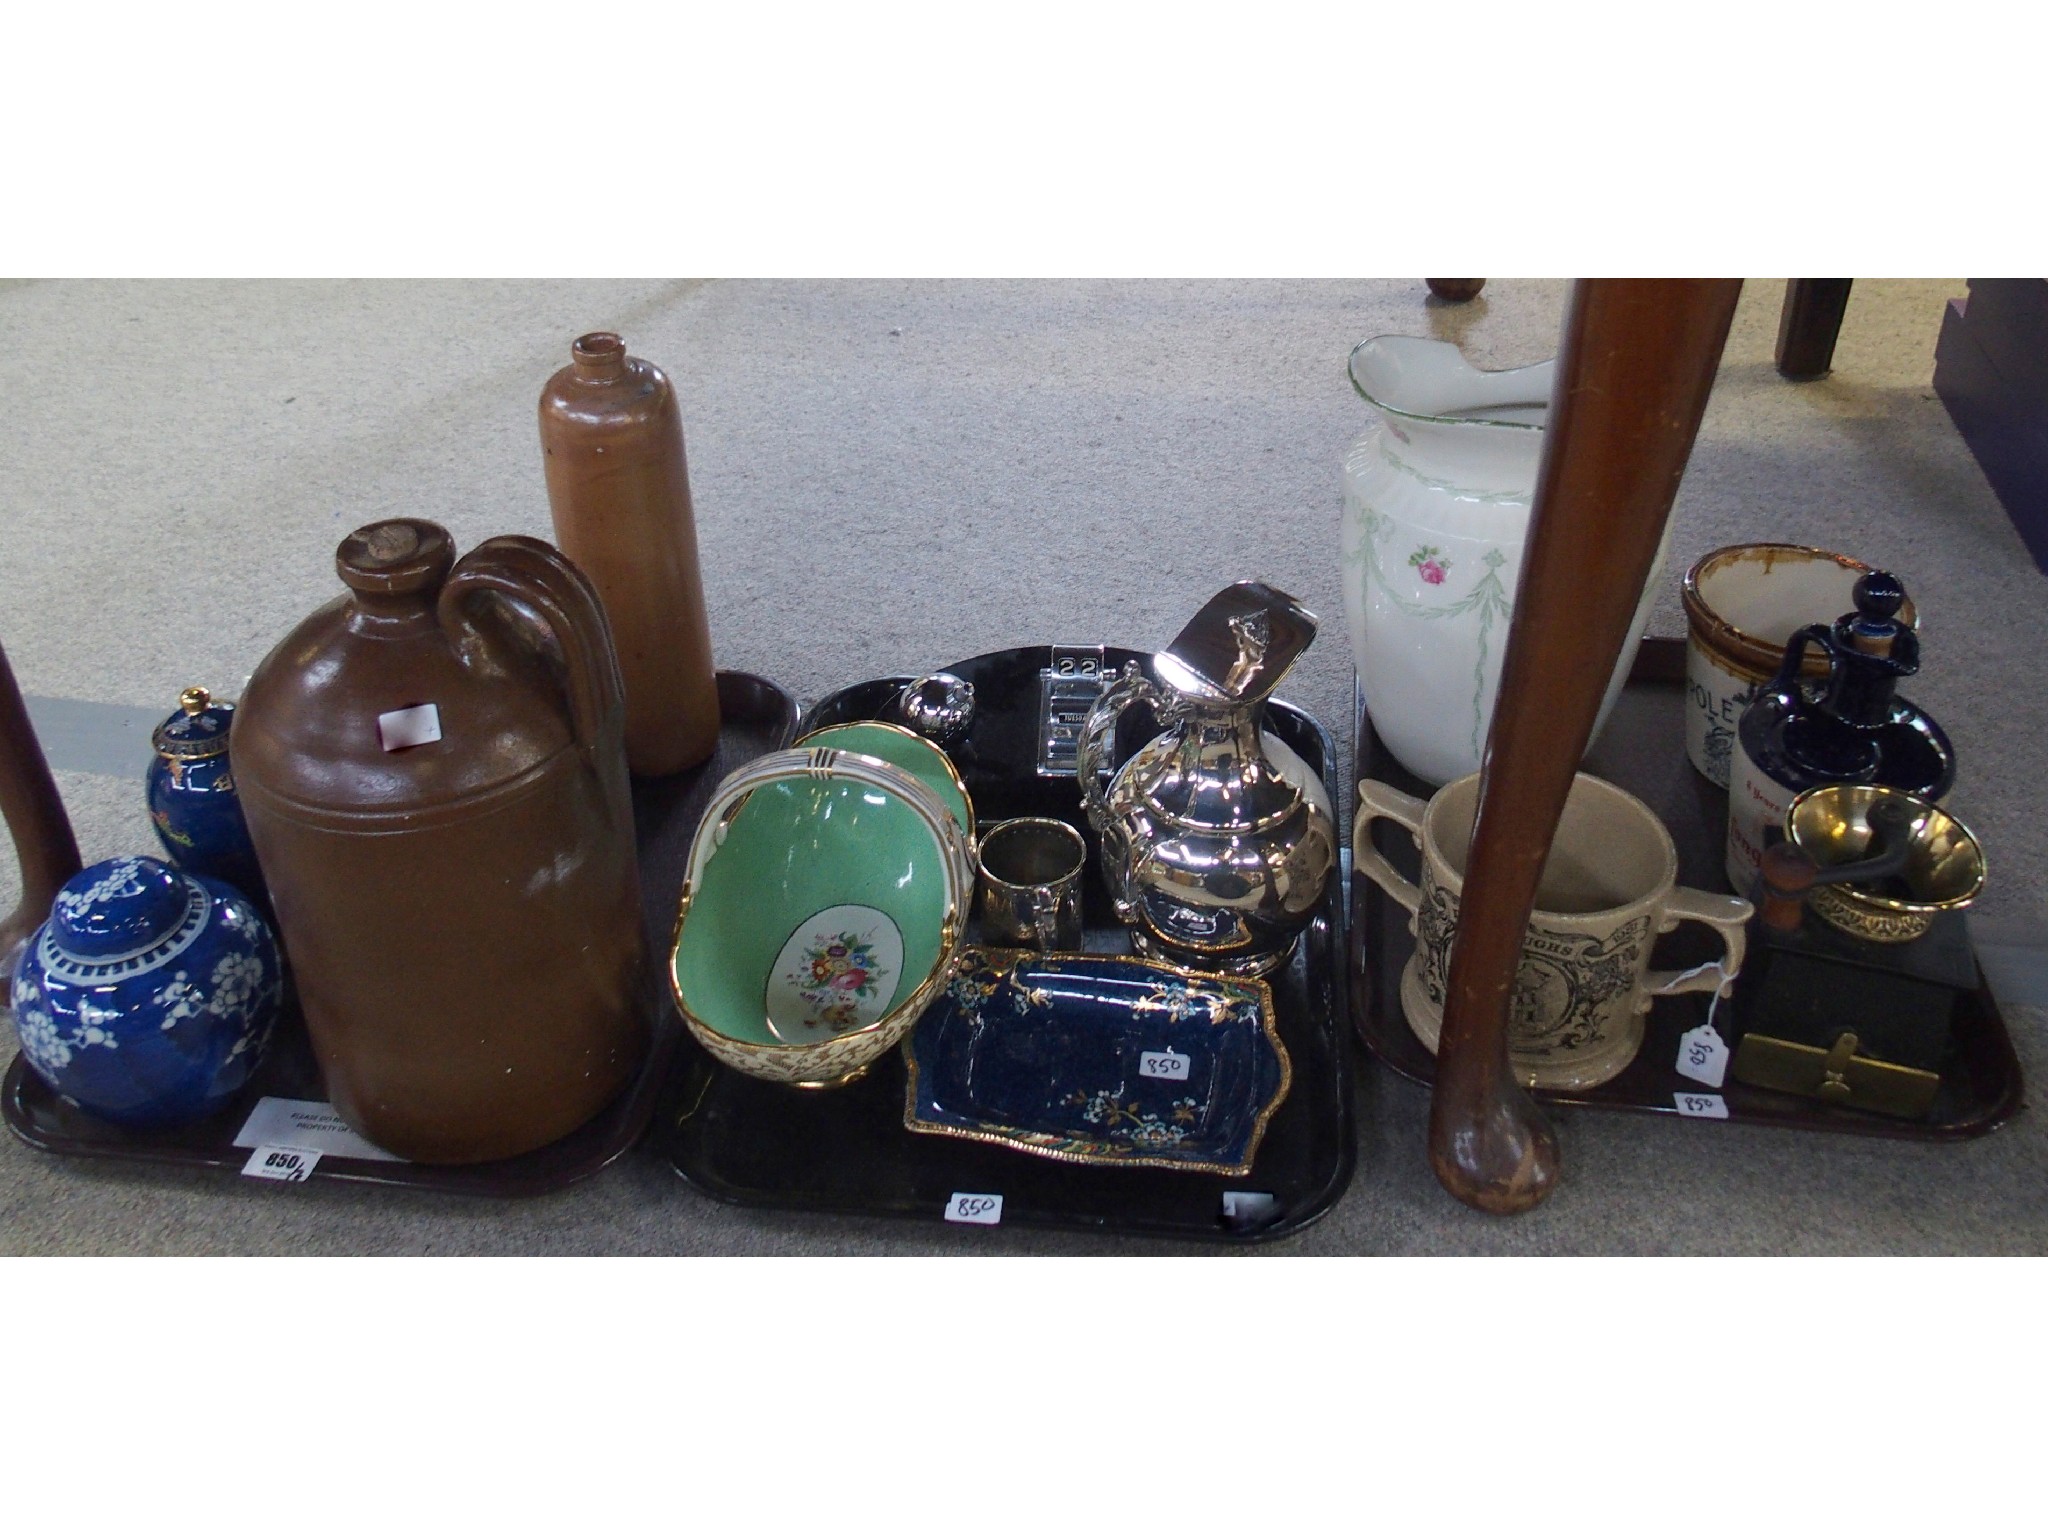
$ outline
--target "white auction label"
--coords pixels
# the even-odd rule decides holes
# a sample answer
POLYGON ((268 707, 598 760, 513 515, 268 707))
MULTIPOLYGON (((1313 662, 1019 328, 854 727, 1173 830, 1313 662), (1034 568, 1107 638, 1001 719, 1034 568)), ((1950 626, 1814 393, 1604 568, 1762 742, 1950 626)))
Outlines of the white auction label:
POLYGON ((379 714, 377 721, 382 748, 388 752, 435 742, 442 739, 437 706, 432 702, 379 714))
POLYGON ((944 1213, 946 1221, 974 1224, 996 1225, 1000 1223, 1004 1197, 998 1194, 987 1194, 955 1192, 951 1197, 944 1213))
POLYGON ((236 1147, 258 1149, 283 1147, 360 1160, 404 1161, 360 1136, 342 1120, 330 1103, 265 1096, 257 1102, 233 1141, 236 1147))
POLYGON ((1179 1081, 1187 1081, 1191 1058, 1187 1055, 1170 1050, 1141 1052, 1139 1071, 1141 1077, 1179 1081))
POLYGON ((1673 1095, 1676 1108, 1682 1116, 1725 1120, 1730 1117, 1723 1097, 1717 1094, 1697 1094, 1680 1092, 1673 1095))
POLYGON ((1724 1081, 1730 1055, 1726 1043, 1708 1021, 1684 1033, 1680 1038, 1676 1069, 1679 1074, 1709 1087, 1718 1088, 1724 1081))
POLYGON ((246 1176, 280 1181, 297 1182, 306 1180, 320 1159, 318 1152, 300 1148, 263 1146, 255 1149, 241 1171, 246 1176))

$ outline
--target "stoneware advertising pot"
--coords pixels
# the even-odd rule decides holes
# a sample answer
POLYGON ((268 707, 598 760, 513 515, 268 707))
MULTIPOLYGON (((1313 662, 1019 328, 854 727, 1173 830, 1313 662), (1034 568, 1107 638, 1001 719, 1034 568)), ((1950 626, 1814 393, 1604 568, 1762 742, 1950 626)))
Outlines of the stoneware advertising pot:
MULTIPOLYGON (((1772 543, 1729 546, 1711 551, 1686 571, 1680 590, 1687 623, 1686 753, 1694 768, 1723 789, 1729 787, 1732 750, 1742 712, 1778 669, 1791 636, 1807 624, 1830 622, 1853 605, 1854 583, 1872 568, 1851 557, 1805 546, 1772 543)), ((1807 661, 1802 676, 1817 681, 1827 678, 1826 658, 1818 653, 1807 661)), ((1900 621, 1917 628, 1917 614, 1908 598, 1898 614, 1900 621)))

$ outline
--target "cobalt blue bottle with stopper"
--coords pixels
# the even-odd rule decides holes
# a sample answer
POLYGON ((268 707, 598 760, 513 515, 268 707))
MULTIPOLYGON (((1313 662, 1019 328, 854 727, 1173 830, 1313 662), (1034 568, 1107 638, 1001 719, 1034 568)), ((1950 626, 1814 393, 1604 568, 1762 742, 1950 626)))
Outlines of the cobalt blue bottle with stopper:
POLYGON ((1750 704, 1740 720, 1731 773, 1726 865, 1731 888, 1746 895, 1755 883, 1763 847, 1780 835, 1791 799, 1808 788, 1831 783, 1879 783, 1937 801, 1950 790, 1955 777, 1955 754, 1935 719, 1895 692, 1899 678, 1914 676, 1919 666, 1919 640, 1913 629, 1896 618, 1906 594, 1896 575, 1874 570, 1854 585, 1855 610, 1829 625, 1810 625, 1791 636, 1777 675, 1750 704), (1808 645, 1820 647, 1828 656, 1829 678, 1811 695, 1799 680, 1808 645))

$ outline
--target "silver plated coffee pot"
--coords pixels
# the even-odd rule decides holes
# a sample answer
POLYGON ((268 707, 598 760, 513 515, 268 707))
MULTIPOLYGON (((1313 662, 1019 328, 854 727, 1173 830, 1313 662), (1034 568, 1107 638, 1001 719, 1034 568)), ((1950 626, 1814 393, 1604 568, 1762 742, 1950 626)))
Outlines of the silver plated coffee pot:
POLYGON ((1241 581, 1212 598, 1154 663, 1157 685, 1131 662, 1097 701, 1082 732, 1076 770, 1091 822, 1101 836, 1104 881, 1139 953, 1192 969, 1260 976, 1283 964, 1313 914, 1338 861, 1334 821, 1326 787, 1294 751, 1259 730, 1263 704, 1316 634, 1318 619, 1291 596, 1265 583, 1241 581), (1121 766, 1104 792, 1098 775, 1105 748, 1124 709, 1143 700, 1165 729, 1121 766))

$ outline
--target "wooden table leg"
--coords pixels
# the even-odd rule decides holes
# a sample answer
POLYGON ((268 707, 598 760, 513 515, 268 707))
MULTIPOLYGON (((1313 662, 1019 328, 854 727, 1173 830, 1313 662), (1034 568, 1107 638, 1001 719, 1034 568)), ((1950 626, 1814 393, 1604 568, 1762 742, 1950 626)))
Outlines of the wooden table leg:
POLYGON ((1700 422, 1741 286, 1739 280, 1581 280, 1573 289, 1498 697, 1481 772, 1479 806, 1452 955, 1430 1119, 1430 1157, 1440 1182, 1465 1203, 1496 1214, 1523 1211, 1545 1198, 1557 1175, 1554 1133, 1509 1070, 1506 1023, 1520 951, 1544 861, 1654 556, 1700 422))
POLYGON ((0 921, 0 1006, 7 1005, 13 967, 21 945, 48 916, 58 888, 82 867, 73 832, 4 651, 0 647, 0 812, 12 836, 21 873, 22 898, 16 910, 0 921))
POLYGON ((1784 377, 1797 380, 1820 378, 1829 372, 1852 283, 1851 279, 1789 279, 1781 312, 1775 366, 1784 377))

